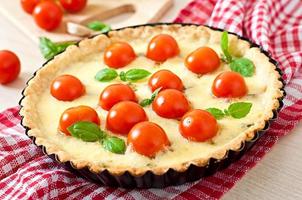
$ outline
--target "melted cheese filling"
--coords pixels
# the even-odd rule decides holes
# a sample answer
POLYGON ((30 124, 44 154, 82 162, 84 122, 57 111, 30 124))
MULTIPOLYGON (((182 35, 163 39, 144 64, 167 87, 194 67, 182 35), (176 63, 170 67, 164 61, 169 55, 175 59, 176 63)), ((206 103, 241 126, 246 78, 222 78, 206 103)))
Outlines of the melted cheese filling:
MULTIPOLYGON (((237 138, 262 117, 271 94, 270 85, 269 73, 265 65, 269 65, 267 60, 264 64, 256 59, 255 48, 246 49, 244 57, 253 60, 256 70, 255 75, 250 78, 245 78, 249 91, 249 95, 237 100, 235 99, 231 102, 242 101, 253 103, 252 109, 248 115, 241 119, 235 119, 230 117, 226 117, 218 121, 219 127, 219 132, 211 141, 203 142, 191 142, 182 137, 178 129, 178 121, 169 119, 162 118, 152 111, 151 106, 144 108, 148 116, 149 120, 158 124, 165 130, 171 143, 171 147, 167 151, 158 153, 154 159, 143 156, 135 152, 128 148, 124 155, 116 154, 106 151, 99 142, 92 143, 84 142, 78 139, 60 134, 57 129, 61 113, 68 108, 80 105, 87 105, 96 109, 101 119, 101 127, 105 130, 105 121, 107 112, 98 106, 99 95, 107 85, 122 82, 117 79, 107 83, 102 83, 95 80, 94 77, 99 70, 107 67, 103 61, 103 52, 93 54, 80 61, 76 62, 62 70, 56 75, 66 74, 70 74, 79 78, 86 87, 87 94, 71 102, 67 102, 59 101, 52 97, 48 89, 44 92, 37 106, 44 133, 48 141, 56 144, 62 151, 66 152, 70 155, 72 160, 81 161, 88 161, 94 164, 100 165, 105 167, 109 166, 118 167, 168 167, 181 163, 202 158, 207 158, 215 152, 224 147, 233 140, 237 138)), ((211 107, 215 107, 223 109, 228 107, 232 103, 225 99, 213 97, 211 93, 211 85, 216 76, 223 71, 230 71, 229 66, 222 62, 218 70, 200 77, 186 69, 183 62, 186 55, 197 48, 203 46, 208 46, 213 48, 220 56, 221 52, 219 44, 209 45, 208 41, 201 38, 193 42, 188 40, 181 39, 175 34, 174 36, 179 44, 181 51, 179 56, 169 59, 161 65, 158 65, 143 56, 147 47, 147 41, 137 40, 130 42, 138 56, 132 63, 118 71, 126 71, 130 69, 137 68, 145 69, 153 73, 161 69, 166 69, 170 70, 179 76, 182 80, 186 88, 185 93, 193 108, 204 109, 211 107)), ((147 79, 134 83, 136 90, 136 95, 140 101, 151 96, 151 92, 147 85, 147 79)))

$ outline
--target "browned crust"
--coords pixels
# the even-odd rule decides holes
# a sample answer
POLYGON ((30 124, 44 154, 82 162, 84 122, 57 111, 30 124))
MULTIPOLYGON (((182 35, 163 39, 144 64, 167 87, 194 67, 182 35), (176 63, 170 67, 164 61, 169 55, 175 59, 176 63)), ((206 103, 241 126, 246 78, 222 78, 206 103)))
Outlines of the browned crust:
MULTIPOLYGON (((109 37, 102 35, 97 36, 91 39, 85 39, 79 43, 79 47, 74 45, 67 48, 65 52, 57 56, 38 71, 35 77, 29 81, 27 88, 24 91, 24 98, 21 103, 22 107, 20 113, 23 118, 23 125, 29 128, 28 135, 36 137, 36 144, 45 146, 47 154, 55 154, 61 162, 71 161, 74 167, 79 169, 87 167, 94 173, 99 173, 106 169, 113 175, 121 175, 127 171, 134 176, 140 176, 144 174, 148 171, 152 171, 155 175, 161 175, 171 168, 179 172, 186 171, 191 164, 198 166, 206 166, 211 158, 222 159, 225 157, 228 150, 239 150, 243 142, 251 140, 257 131, 263 129, 266 122, 273 117, 273 111, 279 109, 279 100, 283 95, 282 86, 284 85, 279 81, 280 75, 276 70, 276 66, 270 62, 270 70, 274 80, 273 86, 274 90, 272 94, 272 99, 269 105, 268 112, 264 114, 262 119, 229 143, 223 146, 206 159, 199 159, 177 164, 173 166, 161 167, 126 168, 120 167, 103 167, 102 165, 84 161, 79 161, 75 160, 67 153, 63 151, 55 144, 48 142, 41 131, 38 114, 36 110, 36 104, 45 88, 48 88, 51 81, 57 73, 61 69, 68 63, 73 62, 82 58, 93 52, 102 51, 111 41, 120 40, 130 41, 136 38, 146 38, 155 33, 169 32, 177 34, 183 34, 187 37, 205 37, 213 43, 220 43, 221 32, 202 26, 160 25, 155 26, 142 26, 135 28, 128 28, 117 31, 113 31, 109 33, 109 37)), ((230 35, 231 50, 233 54, 238 55, 244 54, 245 49, 249 47, 249 42, 240 39, 236 36, 230 35), (232 44, 236 44, 236 48, 232 48, 232 44)), ((259 59, 267 59, 263 62, 269 62, 268 57, 261 53, 260 48, 255 48, 261 58, 259 59)))

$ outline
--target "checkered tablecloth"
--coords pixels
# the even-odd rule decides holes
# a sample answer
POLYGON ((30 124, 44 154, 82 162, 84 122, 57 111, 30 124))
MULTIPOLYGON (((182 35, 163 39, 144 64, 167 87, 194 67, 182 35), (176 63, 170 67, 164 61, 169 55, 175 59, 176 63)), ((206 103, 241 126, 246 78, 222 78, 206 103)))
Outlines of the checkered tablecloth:
POLYGON ((287 94, 284 109, 280 112, 279 117, 272 125, 270 129, 257 143, 252 150, 247 153, 238 161, 232 164, 228 168, 202 180, 180 186, 175 186, 162 189, 133 190, 117 189, 98 186, 74 175, 46 156, 31 142, 24 133, 24 129, 20 126, 20 118, 18 114, 18 107, 9 109, 0 114, 0 199, 105 199, 172 199, 218 199, 226 192, 250 169, 266 154, 279 138, 289 133, 302 117, 302 7, 302 2, 298 0, 251 0, 247 1, 231 0, 198 0, 192 2, 182 10, 175 21, 205 24, 231 31, 249 38, 269 51, 278 62, 284 73, 284 78, 287 84, 286 89, 287 94))

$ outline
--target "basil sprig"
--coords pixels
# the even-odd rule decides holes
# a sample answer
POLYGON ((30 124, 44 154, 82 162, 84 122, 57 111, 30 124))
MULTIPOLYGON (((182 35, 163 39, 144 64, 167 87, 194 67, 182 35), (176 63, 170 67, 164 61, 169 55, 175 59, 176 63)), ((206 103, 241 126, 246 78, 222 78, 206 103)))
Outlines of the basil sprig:
POLYGON ((39 46, 41 52, 44 58, 48 60, 51 59, 58 54, 62 52, 69 46, 75 43, 73 42, 55 43, 53 42, 49 39, 45 37, 40 37, 40 41, 39 46))
POLYGON ((162 88, 161 86, 160 88, 158 88, 154 91, 149 99, 143 99, 139 104, 143 107, 145 107, 151 104, 154 100, 162 88))
POLYGON ((123 154, 124 153, 126 149, 126 145, 124 141, 124 140, 114 136, 110 136, 105 133, 105 132, 101 130, 99 126, 91 122, 81 121, 72 125, 67 128, 69 132, 70 132, 72 136, 82 140, 86 142, 94 142, 98 141, 102 144, 105 149, 111 152, 119 154, 123 154))
POLYGON ((123 81, 135 82, 144 78, 145 78, 151 74, 149 71, 142 69, 131 69, 125 72, 123 71, 118 74, 116 70, 108 68, 106 68, 101 70, 96 74, 95 79, 101 82, 107 82, 113 80, 119 76, 119 78, 123 81))
POLYGON ((232 103, 228 108, 223 110, 216 108, 211 108, 205 109, 209 112, 218 120, 221 119, 226 116, 230 116, 234 118, 239 119, 244 117, 250 112, 252 105, 252 103, 246 102, 235 102, 237 103, 232 103))
POLYGON ((87 27, 90 29, 95 31, 99 31, 99 32, 103 33, 107 32, 111 30, 111 27, 108 25, 99 21, 93 21, 89 23, 88 22, 87 27))
POLYGON ((250 77, 253 76, 255 69, 253 62, 250 59, 246 58, 232 58, 231 54, 229 52, 228 37, 228 33, 225 31, 224 31, 221 38, 221 48, 223 52, 224 56, 222 59, 227 63, 231 64, 230 65, 231 70, 237 72, 246 77, 250 77))

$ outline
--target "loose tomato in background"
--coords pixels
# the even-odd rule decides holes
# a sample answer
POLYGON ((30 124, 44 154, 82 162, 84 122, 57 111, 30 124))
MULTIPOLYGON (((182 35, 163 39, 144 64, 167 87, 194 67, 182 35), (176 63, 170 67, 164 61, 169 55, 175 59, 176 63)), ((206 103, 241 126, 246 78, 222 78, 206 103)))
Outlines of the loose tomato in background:
POLYGON ((78 12, 82 10, 86 7, 87 1, 88 0, 60 0, 60 2, 63 8, 68 12, 73 13, 78 12))
POLYGON ((182 117, 189 109, 190 108, 189 103, 184 94, 181 92, 177 90, 173 89, 167 89, 162 91, 156 96, 156 97, 152 103, 152 109, 160 116, 166 118, 170 118, 174 119, 182 117))
POLYGON ((60 118, 59 126, 59 130, 62 132, 66 135, 71 135, 67 128, 77 122, 84 121, 95 123, 95 124, 100 125, 100 120, 96 111, 92 108, 88 106, 80 105, 82 106, 73 107, 68 109, 63 112, 60 118))
POLYGON ((228 71, 220 74, 216 77, 214 81, 212 86, 212 90, 213 94, 217 97, 232 98, 238 98, 242 97, 246 95, 248 90, 244 79, 239 73, 230 71, 228 71))
POLYGON ((175 89, 181 91, 185 88, 184 87, 182 81, 177 75, 172 72, 168 70, 159 70, 150 77, 148 84, 150 88, 152 91, 153 93, 156 89, 161 88, 163 89, 161 90, 168 89, 175 89))
POLYGON ((130 101, 123 101, 114 105, 109 111, 106 121, 106 128, 114 133, 123 134, 125 135, 129 133, 130 129, 136 124, 143 121, 147 121, 149 119, 148 118, 143 108, 138 104, 134 102, 130 101))
POLYGON ((2 84, 6 84, 11 82, 17 78, 20 72, 20 61, 16 54, 10 51, 6 50, 1 50, 0 53, 0 83, 2 84))
POLYGON ((85 88, 84 86, 79 79, 71 75, 61 75, 54 79, 52 83, 51 84, 51 88, 50 88, 52 96, 57 99, 63 101, 71 101, 82 96, 85 92, 85 88))
POLYGON ((124 42, 117 42, 110 45, 105 49, 104 56, 104 61, 107 66, 114 68, 120 68, 125 66, 131 62, 136 58, 136 55, 133 49, 128 43, 124 42))
POLYGON ((202 142, 207 140, 213 137, 217 134, 218 128, 217 122, 215 118, 208 112, 203 110, 197 109, 189 112, 184 115, 179 125, 179 129, 182 136, 188 139, 193 141, 202 142))
POLYGON ((39 27, 48 31, 51 31, 59 27, 63 17, 63 12, 59 5, 58 5, 54 2, 49 0, 47 1, 43 1, 40 3, 34 8, 33 15, 34 18, 36 23, 39 27))
POLYGON ((199 48, 188 55, 185 60, 185 66, 191 71, 198 74, 203 74, 211 72, 217 69, 220 65, 220 59, 216 52, 212 49, 208 47, 202 47, 200 48, 199 48))
POLYGON ((164 130, 158 125, 152 122, 141 122, 137 124, 129 131, 127 143, 132 145, 133 149, 138 153, 149 157, 154 157, 158 152, 162 150, 166 147, 170 145, 170 143, 166 134, 164 130))
POLYGON ((24 11, 30 14, 32 14, 34 9, 36 6, 37 5, 38 5, 41 0, 21 0, 21 5, 24 11))
POLYGON ((103 109, 108 110, 117 103, 123 101, 127 101, 125 100, 137 102, 137 99, 135 94, 131 87, 127 85, 123 84, 113 84, 108 86, 100 93, 99 104, 103 109))
POLYGON ((179 49, 178 45, 176 41, 172 36, 165 34, 160 34, 152 38, 148 45, 146 56, 150 59, 151 59, 157 62, 162 62, 179 54, 179 49))

